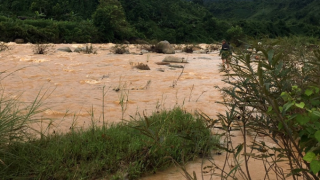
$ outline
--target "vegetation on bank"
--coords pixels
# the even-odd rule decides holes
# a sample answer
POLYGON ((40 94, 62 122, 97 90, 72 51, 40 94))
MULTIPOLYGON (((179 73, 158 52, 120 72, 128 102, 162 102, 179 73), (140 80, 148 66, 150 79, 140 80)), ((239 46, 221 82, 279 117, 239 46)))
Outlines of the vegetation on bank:
POLYGON ((97 30, 91 22, 82 21, 78 22, 58 21, 41 19, 37 20, 26 20, 14 19, 0 16, 0 30, 1 32, 0 37, 1 41, 9 42, 18 39, 24 39, 25 42, 38 43, 46 43, 50 42, 55 43, 70 43, 75 42, 80 43, 95 42, 99 42, 98 39, 97 30))
POLYGON ((227 144, 225 148, 227 154, 225 161, 231 164, 230 171, 226 171, 226 167, 220 168, 222 177, 235 179, 241 176, 244 179, 252 179, 252 172, 249 167, 250 161, 261 161, 266 172, 259 177, 271 178, 276 174, 277 179, 285 179, 290 178, 295 179, 320 179, 320 163, 319 159, 320 153, 319 149, 320 137, 320 85, 319 71, 320 69, 320 52, 319 45, 307 46, 304 38, 284 38, 280 39, 266 39, 260 42, 254 41, 247 44, 252 48, 252 51, 238 49, 231 62, 232 73, 226 73, 223 81, 230 86, 220 89, 224 97, 223 103, 229 110, 225 113, 220 113, 218 118, 224 127, 227 142, 233 142, 232 131, 238 129, 241 133, 243 140, 236 147, 231 144, 227 144), (287 166, 283 167, 280 162, 286 162, 287 166), (249 135, 251 138, 250 142, 248 139, 249 135))
MULTIPOLYGON (((205 125, 201 118, 197 118, 179 108, 173 110, 156 113, 149 117, 143 117, 126 122, 97 127, 93 124, 91 128, 84 130, 77 130, 71 129, 67 134, 58 134, 54 133, 46 136, 42 135, 40 139, 35 139, 21 132, 19 128, 12 130, 13 126, 1 126, 0 160, 0 176, 5 179, 17 178, 28 179, 93 179, 97 178, 118 179, 137 179, 142 176, 168 167, 176 163, 183 164, 184 162, 208 155, 218 142, 217 137, 212 136, 209 129, 205 125), (17 135, 22 137, 22 139, 12 138, 12 133, 7 133, 8 128, 17 135)), ((1 115, 0 123, 8 123, 1 115)), ((13 122, 20 121, 23 127, 27 122, 18 120, 13 122)), ((6 102, 1 101, 1 105, 6 105, 6 102)))
POLYGON ((110 42, 121 43, 125 42, 136 43, 167 40, 171 43, 210 43, 224 39, 231 41, 236 38, 232 33, 236 30, 242 33, 241 39, 252 38, 303 36, 308 36, 316 39, 320 38, 319 13, 313 8, 320 5, 317 0, 270 1, 224 0, 226 1, 204 0, 169 0, 165 1, 159 0, 133 0, 129 1, 121 0, 101 0, 97 1, 73 0, 66 1, 62 0, 45 1, 41 0, 2 0, 0 4, 0 40, 6 42, 21 38, 26 42, 37 43, 45 42, 56 43, 85 43, 89 42, 93 43, 110 42))

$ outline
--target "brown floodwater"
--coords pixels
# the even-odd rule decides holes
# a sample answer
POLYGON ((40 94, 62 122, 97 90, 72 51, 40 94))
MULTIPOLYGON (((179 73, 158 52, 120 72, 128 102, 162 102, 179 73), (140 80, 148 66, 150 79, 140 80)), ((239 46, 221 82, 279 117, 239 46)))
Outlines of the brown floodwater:
POLYGON ((109 51, 114 44, 96 44, 92 45, 98 50, 96 54, 70 53, 57 51, 58 48, 65 47, 75 48, 84 45, 76 44, 56 44, 52 50, 45 55, 33 54, 33 44, 9 44, 11 50, 0 53, 1 86, 5 89, 5 94, 15 97, 21 95, 20 100, 24 102, 32 102, 38 93, 42 94, 47 91, 43 103, 47 109, 42 113, 43 119, 48 118, 53 120, 50 129, 63 132, 68 130, 71 126, 84 127, 91 124, 92 120, 91 116, 94 115, 95 123, 102 123, 103 118, 102 113, 104 111, 104 120, 108 123, 115 123, 124 120, 130 120, 130 116, 134 117, 137 113, 149 115, 158 110, 165 109, 170 109, 176 106, 180 106, 191 112, 199 109, 210 117, 214 116, 225 108, 214 102, 221 100, 221 94, 213 86, 223 85, 218 68, 220 61, 217 54, 195 54, 177 53, 172 56, 186 58, 189 63, 179 64, 184 66, 183 73, 181 68, 174 68, 164 65, 157 65, 156 62, 160 62, 169 55, 152 53, 139 54, 141 50, 134 45, 130 45, 130 54, 114 54, 109 51), (138 63, 147 63, 151 70, 140 70, 132 67, 138 63))
MULTIPOLYGON (((185 53, 180 52, 170 56, 180 57, 187 59, 188 63, 183 63, 184 68, 174 68, 164 65, 159 65, 155 62, 161 62, 168 54, 146 53, 140 55, 141 50, 136 45, 130 45, 130 54, 112 54, 111 49, 115 44, 92 44, 97 50, 97 54, 69 53, 56 50, 62 47, 69 47, 73 50, 83 44, 55 44, 51 51, 44 55, 33 53, 34 44, 22 44, 8 43, 11 50, 0 52, 0 82, 5 95, 13 98, 18 97, 21 102, 32 102, 39 94, 42 99, 42 107, 47 109, 40 114, 42 121, 32 125, 37 129, 45 127, 43 131, 50 132, 68 132, 70 128, 86 128, 93 122, 97 125, 102 125, 103 120, 107 123, 115 123, 134 118, 139 114, 150 115, 154 112, 179 106, 190 112, 201 111, 211 118, 215 118, 218 113, 224 113, 225 107, 215 102, 222 100, 222 96, 215 86, 224 86, 219 68, 221 62, 217 51, 209 54, 185 53), (150 70, 138 70, 132 66, 139 63, 149 64, 150 70)), ((142 178, 146 180, 157 180, 186 179, 179 168, 173 168, 142 178)), ((210 165, 210 161, 199 159, 187 164, 187 168, 190 173, 196 172, 198 179, 210 179, 221 179, 218 177, 214 177, 201 173, 201 166, 210 165)), ((251 163, 255 179, 263 179, 258 175, 264 171, 262 164, 251 163)), ((214 157, 216 164, 223 165, 224 154, 214 157)))

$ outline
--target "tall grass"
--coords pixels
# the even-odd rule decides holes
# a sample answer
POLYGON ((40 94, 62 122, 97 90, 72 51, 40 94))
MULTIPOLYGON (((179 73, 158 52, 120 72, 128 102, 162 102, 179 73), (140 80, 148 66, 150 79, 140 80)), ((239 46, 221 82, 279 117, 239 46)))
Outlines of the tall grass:
POLYGON ((160 113, 156 113, 149 117, 141 117, 132 121, 115 124, 111 124, 107 127, 100 127, 94 126, 86 130, 73 130, 66 134, 55 134, 39 139, 34 139, 23 142, 19 141, 13 142, 6 146, 6 154, 1 153, 1 159, 6 164, 0 164, 0 177, 7 179, 13 178, 50 179, 93 179, 97 178, 116 179, 137 179, 145 174, 152 173, 172 165, 174 160, 179 163, 190 160, 198 156, 207 154, 217 141, 210 133, 210 130, 206 128, 202 120, 191 115, 178 108, 168 111, 164 111, 160 113))
POLYGON ((19 96, 15 98, 10 98, 5 96, 2 88, 0 99, 0 153, 1 155, 0 160, 2 165, 6 166, 12 162, 10 161, 3 160, 3 157, 10 155, 10 153, 7 149, 10 145, 20 142, 26 142, 35 131, 29 126, 31 123, 35 123, 39 121, 38 114, 43 111, 42 105, 42 101, 45 94, 43 95, 38 94, 34 101, 30 103, 23 103, 19 101, 19 96))

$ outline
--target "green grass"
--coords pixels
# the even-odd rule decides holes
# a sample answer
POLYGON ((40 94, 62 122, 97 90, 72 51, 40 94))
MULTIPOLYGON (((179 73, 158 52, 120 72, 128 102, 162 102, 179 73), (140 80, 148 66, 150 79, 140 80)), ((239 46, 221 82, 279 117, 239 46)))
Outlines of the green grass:
POLYGON ((152 116, 135 119, 131 121, 102 127, 93 127, 86 130, 71 131, 65 134, 53 134, 49 136, 31 140, 24 142, 18 141, 6 146, 5 150, 0 152, 0 158, 5 164, 0 164, 0 176, 4 179, 18 178, 25 179, 93 179, 97 178, 116 179, 122 179, 125 177, 129 179, 136 179, 142 176, 170 166, 175 162, 181 163, 185 161, 191 160, 196 157, 208 154, 218 140, 212 136, 209 129, 205 127, 204 122, 179 108, 176 108, 172 110, 154 114, 152 116))

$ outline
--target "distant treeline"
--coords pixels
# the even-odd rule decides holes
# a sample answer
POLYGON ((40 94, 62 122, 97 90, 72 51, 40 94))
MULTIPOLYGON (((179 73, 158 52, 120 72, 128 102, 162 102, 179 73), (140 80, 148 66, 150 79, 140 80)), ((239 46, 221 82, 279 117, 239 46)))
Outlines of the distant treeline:
POLYGON ((128 41, 132 42, 168 40, 173 43, 209 43, 223 39, 239 43, 239 39, 266 37, 301 36, 320 37, 319 18, 319 13, 314 10, 310 10, 310 7, 320 4, 314 0, 292 0, 264 1, 260 0, 244 1, 226 0, 222 1, 182 0, 128 0, 67 0, 1 0, 0 5, 0 41, 12 41, 17 38, 21 38, 28 42, 51 42, 55 43, 88 42, 119 42, 128 41), (296 10, 295 12, 288 10, 296 10))

